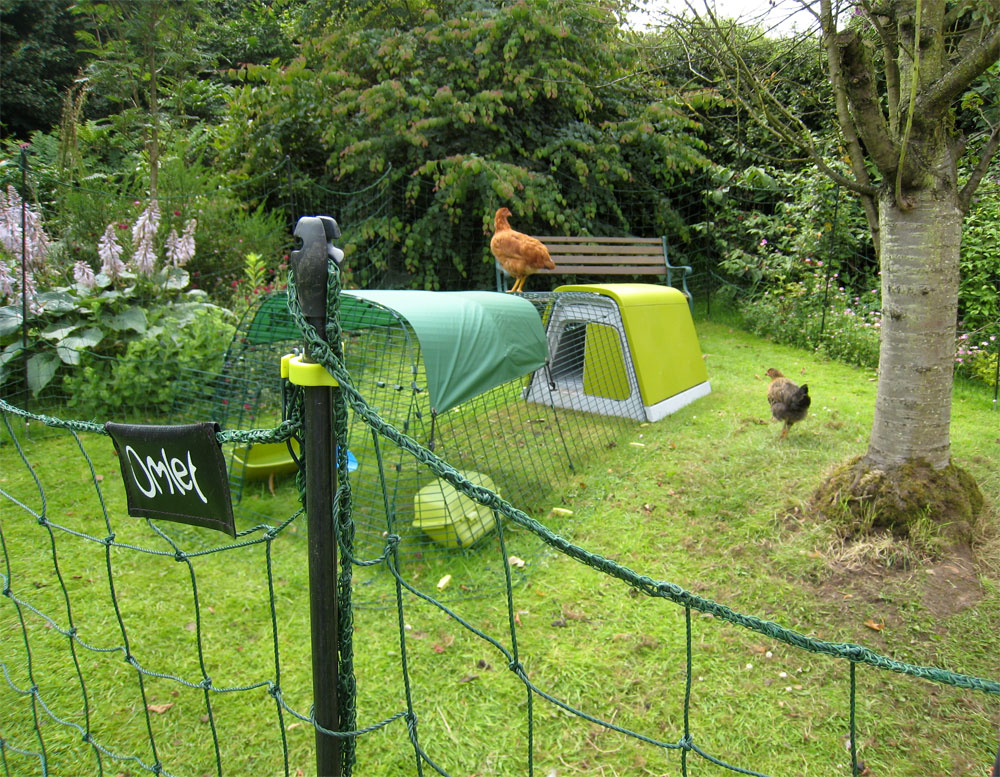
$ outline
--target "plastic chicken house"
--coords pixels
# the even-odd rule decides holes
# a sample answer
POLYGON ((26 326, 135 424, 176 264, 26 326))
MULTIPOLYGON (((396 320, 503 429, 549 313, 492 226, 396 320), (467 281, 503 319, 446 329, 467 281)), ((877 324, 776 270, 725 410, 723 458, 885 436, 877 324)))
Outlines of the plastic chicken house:
POLYGON ((544 310, 549 357, 548 364, 533 374, 524 396, 530 401, 580 411, 618 416, 643 421, 657 421, 712 391, 685 295, 673 288, 649 283, 563 285, 550 294, 544 310))

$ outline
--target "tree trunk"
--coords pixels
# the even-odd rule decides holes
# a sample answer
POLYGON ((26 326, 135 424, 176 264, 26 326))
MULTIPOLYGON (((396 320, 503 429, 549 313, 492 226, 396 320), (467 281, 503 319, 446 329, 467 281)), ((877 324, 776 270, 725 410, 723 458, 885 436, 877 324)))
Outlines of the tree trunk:
POLYGON ((939 470, 950 464, 950 422, 959 275, 960 246, 963 215, 957 203, 957 192, 952 189, 910 191, 905 210, 899 207, 891 190, 884 193, 880 203, 880 222, 882 235, 881 288, 883 307, 878 383, 873 429, 865 459, 867 466, 883 470, 920 459, 939 470))

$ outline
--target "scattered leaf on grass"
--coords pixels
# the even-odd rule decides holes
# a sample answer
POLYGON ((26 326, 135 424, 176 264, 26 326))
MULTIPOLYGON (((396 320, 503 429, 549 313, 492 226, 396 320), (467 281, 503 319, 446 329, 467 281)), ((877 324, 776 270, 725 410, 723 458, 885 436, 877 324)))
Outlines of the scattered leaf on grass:
POLYGON ((573 511, 567 508, 553 507, 550 512, 557 515, 563 515, 567 516, 573 514, 573 511))
POLYGON ((508 556, 508 563, 513 567, 522 568, 527 564, 524 560, 519 557, 515 555, 508 556))
POLYGON ((193 632, 197 630, 197 626, 196 622, 190 622, 185 625, 185 629, 189 631, 189 632, 193 632))
POLYGON ((564 618, 560 618, 552 621, 552 626, 561 628, 567 626, 567 622, 564 618))
POLYGON ((867 619, 864 623, 865 626, 873 630, 878 631, 882 631, 884 628, 884 624, 875 622, 873 619, 867 619))
POLYGON ((478 679, 480 675, 467 675, 462 677, 459 681, 461 683, 465 683, 473 681, 478 679))
POLYGON ((303 724, 300 722, 292 722, 286 726, 286 730, 292 730, 301 726, 303 724))
POLYGON ((147 710, 156 714, 162 714, 164 713, 174 706, 174 703, 165 703, 163 704, 151 704, 147 705, 147 710))

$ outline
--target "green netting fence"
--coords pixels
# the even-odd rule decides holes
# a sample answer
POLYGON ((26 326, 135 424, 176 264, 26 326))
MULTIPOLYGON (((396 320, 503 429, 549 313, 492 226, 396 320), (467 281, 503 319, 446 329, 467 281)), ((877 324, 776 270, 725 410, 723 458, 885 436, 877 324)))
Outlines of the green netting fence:
MULTIPOLYGON (((467 615, 442 581, 417 584, 400 570, 398 525, 386 499, 384 544, 379 553, 362 557, 355 549, 347 447, 337 448, 337 469, 325 515, 307 516, 303 508, 276 522, 241 520, 233 539, 193 525, 127 517, 104 424, 34 414, 1 400, 3 474, 0 478, 0 671, 0 763, 3 775, 110 774, 362 774, 375 772, 374 759, 386 773, 463 774, 452 768, 454 741, 423 736, 438 716, 450 733, 445 710, 436 707, 426 664, 411 657, 411 621, 430 612, 461 630, 463 645, 474 645, 511 672, 496 726, 518 728, 520 753, 505 753, 496 773, 542 774, 560 773, 538 752, 542 728, 578 725, 615 733, 646 748, 659 773, 759 773, 752 764, 730 762, 722 734, 699 727, 697 618, 704 616, 838 664, 844 688, 839 725, 845 731, 850 773, 859 775, 859 674, 870 670, 904 675, 995 699, 1000 697, 1000 681, 894 660, 857 644, 836 643, 810 637, 763 618, 742 613, 576 545, 490 490, 466 480, 458 470, 385 421, 367 404, 344 367, 338 314, 339 273, 330 260, 326 323, 306 319, 297 299, 295 275, 290 278, 289 303, 308 355, 338 381, 328 422, 335 439, 343 439, 350 414, 367 424, 380 466, 386 451, 400 451, 494 514, 496 536, 482 555, 495 555, 500 573, 497 624, 467 615), (610 582, 658 605, 643 617, 677 621, 679 639, 659 664, 676 679, 677 716, 626 724, 598 715, 532 670, 536 657, 523 644, 515 558, 507 545, 518 534, 531 535, 560 557, 595 570, 595 585, 610 582), (365 581, 391 589, 391 616, 378 622, 353 604, 355 579, 362 568, 381 568, 385 573, 365 581), (303 572, 324 524, 332 533, 339 562, 325 590, 309 590, 303 572), (317 654, 310 639, 309 597, 336 604, 335 651, 317 654), (397 668, 386 692, 371 693, 368 654, 391 652, 397 668), (39 425, 62 432, 43 449, 33 447, 30 430, 39 425), (314 684, 321 674, 329 684, 319 694, 314 684)), ((216 436, 220 446, 283 442, 297 436, 309 447, 309 387, 290 386, 285 421, 270 429, 220 431, 216 436)), ((304 504, 310 506, 308 471, 297 483, 304 504)))

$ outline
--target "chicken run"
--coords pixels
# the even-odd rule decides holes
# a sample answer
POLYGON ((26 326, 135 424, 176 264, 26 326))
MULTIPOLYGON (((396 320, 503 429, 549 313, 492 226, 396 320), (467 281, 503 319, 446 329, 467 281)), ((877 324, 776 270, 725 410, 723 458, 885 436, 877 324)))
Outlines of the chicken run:
MULTIPOLYGON (((634 338, 611 314, 607 289, 572 286, 573 291, 510 295, 491 292, 343 291, 340 311, 346 367, 359 391, 384 420, 446 460, 469 479, 491 489, 530 514, 543 517, 550 511, 547 494, 588 459, 617 444, 636 421, 647 419, 641 394, 680 364, 670 346, 649 333, 637 347, 655 376, 632 369, 634 338)), ((460 494, 402 450, 377 438, 351 413, 347 443, 358 554, 371 557, 382 552, 388 530, 401 536, 401 556, 445 553, 475 547, 495 529, 493 513, 460 494)), ((259 385, 251 414, 258 427, 278 421, 281 413, 280 358, 302 344, 282 292, 262 298, 244 317, 225 357, 224 372, 235 386, 259 385)), ((231 481, 236 501, 246 480, 295 472, 296 463, 285 446, 264 444, 232 452, 231 481)), ((708 389, 701 356, 698 351, 696 383, 708 389)), ((682 294, 676 292, 685 316, 688 309, 682 294)), ((683 393, 657 384, 659 392, 683 393)))

